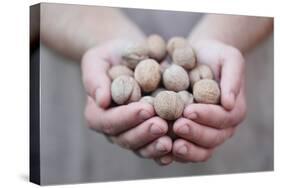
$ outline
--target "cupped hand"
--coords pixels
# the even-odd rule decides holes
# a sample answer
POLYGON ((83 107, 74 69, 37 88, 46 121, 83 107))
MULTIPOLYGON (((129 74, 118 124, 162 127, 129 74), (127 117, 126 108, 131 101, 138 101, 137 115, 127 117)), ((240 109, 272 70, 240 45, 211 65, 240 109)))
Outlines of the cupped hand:
MULTIPOLYGON (((88 96, 85 111, 85 117, 88 123, 89 128, 104 134, 114 142, 122 147, 133 151, 140 156, 147 158, 151 158, 156 159, 170 152, 172 148, 172 142, 170 138, 164 135, 167 133, 168 127, 167 122, 156 116, 152 105, 139 102, 134 102, 127 105, 123 105, 114 107, 110 107, 111 101, 111 93, 110 91, 111 81, 107 74, 108 69, 113 65, 121 63, 121 51, 128 43, 125 41, 117 40, 115 41, 111 41, 97 47, 88 50, 83 56, 81 65, 82 73, 82 78, 86 92, 88 96)), ((163 163, 170 163, 171 160, 166 159, 163 163)))
POLYGON ((221 98, 220 105, 206 104, 192 104, 186 107, 183 114, 183 117, 177 120, 174 124, 173 129, 176 135, 179 137, 173 144, 172 152, 174 160, 181 162, 202 162, 208 160, 211 156, 215 148, 224 142, 232 136, 237 126, 245 118, 246 110, 246 106, 244 86, 244 59, 241 53, 236 48, 227 45, 218 41, 210 40, 204 40, 193 45, 197 56, 197 63, 208 64, 214 72, 216 80, 220 83, 221 93, 221 98))

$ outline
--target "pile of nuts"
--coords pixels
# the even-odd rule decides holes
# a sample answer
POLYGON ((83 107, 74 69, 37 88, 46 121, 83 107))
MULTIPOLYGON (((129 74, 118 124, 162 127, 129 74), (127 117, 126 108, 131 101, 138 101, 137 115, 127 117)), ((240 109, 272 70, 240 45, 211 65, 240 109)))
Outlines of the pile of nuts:
POLYGON ((179 37, 173 37, 166 43, 162 37, 154 34, 149 36, 144 42, 132 45, 123 51, 122 58, 122 64, 118 65, 112 66, 108 72, 109 77, 112 79, 111 90, 111 95, 114 102, 118 105, 129 104, 127 103, 138 101, 149 103, 153 106, 157 115, 166 120, 175 120, 181 116, 185 107, 193 103, 219 104, 220 98, 220 89, 209 66, 196 63, 196 54, 185 38, 179 37), (166 60, 169 57, 173 62, 169 65, 166 60))

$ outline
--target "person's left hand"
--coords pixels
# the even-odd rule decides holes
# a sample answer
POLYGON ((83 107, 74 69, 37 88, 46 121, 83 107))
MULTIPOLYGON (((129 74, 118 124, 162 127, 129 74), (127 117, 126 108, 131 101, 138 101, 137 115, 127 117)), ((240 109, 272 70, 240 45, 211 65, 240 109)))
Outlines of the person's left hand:
POLYGON ((244 119, 246 112, 246 106, 244 88, 244 59, 241 53, 235 48, 227 45, 218 41, 206 40, 208 41, 203 41, 194 46, 197 56, 197 63, 204 63, 209 65, 212 69, 215 75, 216 80, 220 83, 221 93, 221 105, 203 104, 192 104, 186 107, 183 114, 183 117, 176 120, 173 126, 173 131, 179 138, 174 141, 173 146, 172 153, 174 160, 181 162, 202 162, 208 160, 212 154, 214 149, 233 135, 236 127, 244 119))

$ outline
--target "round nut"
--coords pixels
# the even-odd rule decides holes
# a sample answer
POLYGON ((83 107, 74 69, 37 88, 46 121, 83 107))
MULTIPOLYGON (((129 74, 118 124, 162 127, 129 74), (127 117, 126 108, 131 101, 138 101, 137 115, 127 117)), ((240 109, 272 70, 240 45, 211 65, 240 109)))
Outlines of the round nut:
POLYGON ((174 51, 172 56, 173 62, 174 63, 183 67, 187 70, 190 70, 195 67, 196 63, 195 53, 194 52, 191 46, 186 46, 183 48, 176 48, 174 51))
POLYGON ((149 52, 148 53, 149 57, 158 61, 160 61, 164 59, 166 55, 166 46, 165 41, 161 36, 154 34, 155 35, 150 35, 147 39, 147 43, 149 52))
POLYGON ((187 72, 180 66, 173 64, 165 70, 163 74, 163 83, 166 89, 178 92, 178 91, 185 90, 189 87, 189 77, 187 72))
POLYGON ((144 102, 152 105, 153 107, 154 103, 154 97, 150 96, 145 96, 141 98, 140 101, 140 102, 144 102))
POLYGON ((172 91, 162 91, 155 97, 154 102, 154 107, 157 114, 158 115, 162 118, 168 120, 174 120, 178 118, 182 115, 184 109, 184 105, 183 101, 179 95, 176 92, 172 91))
POLYGON ((198 64, 196 67, 189 72, 189 76, 191 85, 193 87, 194 84, 198 81, 202 79, 213 79, 214 77, 213 73, 211 69, 208 65, 204 64, 198 64))
POLYGON ((116 65, 112 67, 111 67, 108 72, 108 74, 111 79, 112 80, 113 80, 118 77, 122 75, 133 76, 134 74, 132 70, 127 67, 123 65, 116 65))
POLYGON ((167 46, 167 50, 170 56, 172 56, 172 55, 174 51, 174 49, 178 48, 182 48, 186 46, 187 44, 187 40, 185 38, 181 37, 173 37, 168 41, 167 46))
POLYGON ((139 84, 142 90, 146 92, 150 92, 155 90, 158 86, 159 83, 161 79, 160 66, 155 60, 151 59, 147 59, 140 62, 135 69, 134 75, 135 79, 139 84))
POLYGON ((122 54, 123 64, 132 69, 134 69, 140 61, 141 61, 148 58, 148 50, 147 43, 143 42, 144 43, 136 44, 132 44, 127 46, 122 54))
POLYGON ((214 104, 218 104, 220 100, 220 90, 218 85, 216 81, 208 79, 203 79, 196 82, 193 87, 193 94, 195 101, 199 103, 214 104))
POLYGON ((163 91, 168 91, 164 88, 157 88, 156 90, 152 92, 151 96, 154 97, 156 97, 158 93, 162 92, 163 91))
POLYGON ((111 85, 111 92, 112 98, 114 102, 120 105, 122 104, 126 104, 131 102, 138 101, 141 97, 141 93, 140 88, 138 84, 132 77, 124 75, 122 75, 113 80, 112 84, 111 85))
POLYGON ((193 95, 187 91, 186 90, 182 91, 178 92, 178 93, 184 102, 184 105, 187 106, 193 103, 194 101, 193 95))
POLYGON ((160 72, 163 74, 166 69, 171 65, 168 61, 164 61, 160 63, 160 72))

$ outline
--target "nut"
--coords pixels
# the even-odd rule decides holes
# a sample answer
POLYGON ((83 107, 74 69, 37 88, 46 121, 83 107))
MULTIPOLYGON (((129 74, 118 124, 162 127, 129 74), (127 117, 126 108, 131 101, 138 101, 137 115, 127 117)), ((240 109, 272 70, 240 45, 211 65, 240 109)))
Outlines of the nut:
POLYGON ((197 81, 198 81, 202 79, 212 79, 214 78, 213 73, 211 69, 208 65, 204 64, 198 64, 196 67, 189 72, 189 76, 191 84, 192 87, 197 81))
POLYGON ((178 92, 178 93, 184 102, 184 105, 187 106, 193 103, 194 101, 193 95, 187 91, 183 90, 185 91, 182 91, 178 92))
POLYGON ((180 96, 175 92, 173 91, 162 91, 155 97, 154 102, 154 107, 157 114, 162 118, 168 120, 174 120, 181 116, 183 112, 184 107, 184 103, 180 96))
POLYGON ((220 100, 220 90, 218 85, 216 81, 209 79, 203 79, 196 82, 193 87, 193 93, 195 101, 199 103, 214 104, 218 104, 220 100))
POLYGON ((140 61, 141 61, 148 58, 148 48, 146 43, 144 42, 142 43, 136 44, 132 44, 127 46, 122 54, 123 64, 132 69, 134 69, 140 61))
POLYGON ((180 66, 173 64, 165 70, 163 74, 163 83, 166 89, 178 92, 178 91, 185 90, 189 87, 189 77, 187 72, 180 66))
POLYGON ((172 56, 172 55, 174 51, 174 49, 178 48, 182 48, 186 46, 187 44, 187 40, 185 38, 181 37, 173 37, 168 41, 167 46, 167 50, 170 56, 172 56))
POLYGON ((152 97, 156 97, 158 93, 160 93, 162 91, 168 91, 164 88, 157 88, 151 95, 152 97))
POLYGON ((191 46, 188 45, 182 48, 176 48, 174 51, 172 56, 173 62, 174 63, 183 67, 187 70, 190 70, 195 67, 196 63, 195 53, 194 52, 191 46))
POLYGON ((160 63, 160 71, 163 75, 163 72, 171 65, 168 61, 164 61, 160 63))
POLYGON ((116 65, 112 67, 111 67, 108 72, 108 74, 111 79, 112 80, 113 80, 118 77, 122 75, 133 76, 134 74, 132 70, 127 67, 123 65, 116 65))
POLYGON ((138 84, 132 77, 124 75, 122 75, 113 80, 112 84, 111 85, 111 93, 113 101, 120 105, 122 104, 126 104, 130 102, 138 101, 141 97, 141 93, 140 88, 138 84))
POLYGON ((161 36, 157 35, 153 34, 155 35, 151 35, 147 38, 148 52, 149 57, 156 60, 160 62, 161 61, 165 58, 166 54, 166 46, 165 41, 161 36))
POLYGON ((160 66, 155 60, 151 59, 147 59, 140 62, 135 69, 134 75, 135 79, 139 84, 142 90, 146 92, 150 92, 155 90, 158 86, 159 83, 161 79, 160 66))
POLYGON ((150 96, 145 96, 141 98, 140 101, 140 102, 144 102, 152 105, 153 107, 154 103, 154 97, 150 96))

